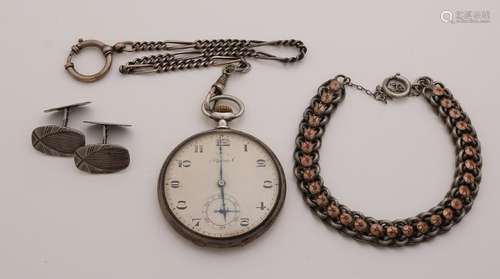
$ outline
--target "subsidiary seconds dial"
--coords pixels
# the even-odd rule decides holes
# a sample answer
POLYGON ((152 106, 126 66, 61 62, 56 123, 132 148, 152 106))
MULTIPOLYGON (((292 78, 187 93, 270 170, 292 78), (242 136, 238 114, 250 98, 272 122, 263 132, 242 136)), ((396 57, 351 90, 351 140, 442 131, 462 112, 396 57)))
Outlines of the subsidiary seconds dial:
POLYGON ((195 135, 182 142, 168 157, 161 171, 158 190, 162 209, 169 222, 184 236, 200 245, 222 247, 241 245, 259 236, 270 226, 282 207, 286 190, 284 175, 281 165, 271 150, 258 139, 245 133, 227 128, 219 128, 195 135))

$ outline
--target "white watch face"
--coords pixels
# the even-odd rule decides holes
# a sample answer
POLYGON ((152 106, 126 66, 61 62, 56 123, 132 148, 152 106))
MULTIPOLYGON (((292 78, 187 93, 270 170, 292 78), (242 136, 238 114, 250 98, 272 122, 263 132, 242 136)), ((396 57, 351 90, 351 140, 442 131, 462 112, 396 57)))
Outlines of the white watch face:
POLYGON ((245 134, 237 133, 232 130, 215 130, 210 132, 197 135, 181 145, 171 154, 162 174, 162 193, 166 202, 171 215, 186 228, 203 236, 214 238, 226 238, 238 236, 253 230, 269 217, 279 200, 282 183, 280 174, 281 168, 275 160, 273 156, 262 144, 245 134))

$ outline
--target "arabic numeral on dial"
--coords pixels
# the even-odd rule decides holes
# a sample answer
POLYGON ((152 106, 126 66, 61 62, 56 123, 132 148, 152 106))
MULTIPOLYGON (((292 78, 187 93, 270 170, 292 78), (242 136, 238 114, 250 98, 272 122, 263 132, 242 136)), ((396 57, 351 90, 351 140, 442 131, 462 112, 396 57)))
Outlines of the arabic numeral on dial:
POLYGON ((240 218, 240 226, 245 227, 247 227, 249 224, 249 218, 240 218))
POLYGON ((244 152, 248 152, 248 144, 244 144, 244 152))
POLYGON ((192 218, 193 227, 199 227, 200 225, 201 218, 192 218))
POLYGON ((179 168, 185 168, 190 167, 192 163, 190 162, 192 161, 186 160, 177 160, 177 164, 179 168))
POLYGON ((260 202, 260 204, 255 208, 262 210, 266 209, 267 208, 264 204, 264 202, 260 202))
POLYGON ((176 208, 180 210, 184 210, 187 209, 187 202, 185 201, 181 200, 177 202, 176 208))
POLYGON ((265 180, 263 184, 263 187, 267 189, 272 188, 273 186, 273 182, 270 180, 265 180))
POLYGON ((256 162, 256 166, 259 167, 266 167, 266 161, 263 159, 258 159, 256 162))
POLYGON ((194 152, 197 153, 203 153, 204 149, 203 150, 203 145, 199 144, 198 144, 194 146, 196 147, 195 148, 194 152))
POLYGON ((230 146, 230 142, 229 138, 226 138, 222 137, 217 139, 216 144, 218 146, 230 146))
POLYGON ((168 185, 172 188, 176 188, 175 189, 180 187, 181 185, 180 186, 180 181, 176 180, 171 180, 168 184, 167 182, 167 187, 168 185))

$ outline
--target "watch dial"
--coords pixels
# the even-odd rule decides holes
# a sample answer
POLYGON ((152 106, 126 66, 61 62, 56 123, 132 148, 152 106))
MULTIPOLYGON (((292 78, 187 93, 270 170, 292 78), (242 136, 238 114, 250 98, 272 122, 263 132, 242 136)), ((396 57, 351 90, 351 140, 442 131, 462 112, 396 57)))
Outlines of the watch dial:
POLYGON ((193 137, 176 148, 167 161, 160 179, 160 195, 165 195, 159 198, 165 201, 170 214, 186 228, 202 236, 219 239, 240 236, 255 229, 270 216, 279 202, 282 185, 281 166, 276 162, 272 153, 259 142, 252 137, 242 133, 231 130, 213 130, 193 137))

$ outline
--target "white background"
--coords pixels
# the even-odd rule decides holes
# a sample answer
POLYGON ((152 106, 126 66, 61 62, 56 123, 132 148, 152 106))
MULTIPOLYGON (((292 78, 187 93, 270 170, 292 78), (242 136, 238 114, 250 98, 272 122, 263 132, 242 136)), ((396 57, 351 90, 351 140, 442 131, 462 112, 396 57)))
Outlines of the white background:
MULTIPOLYGON (((499 278, 496 273, 500 243, 498 239, 499 159, 499 32, 498 1, 212 1, 4 1, 0 5, 1 62, 0 73, 1 110, 0 257, 0 278, 324 278, 438 278, 499 278), (294 140, 302 113, 320 83, 340 73, 346 74, 371 89, 397 71, 412 80, 425 74, 443 82, 451 89, 473 121, 482 142, 484 159, 483 180, 474 208, 466 218, 448 234, 420 246, 398 249, 381 249, 353 241, 328 228, 315 218, 303 202, 292 175, 294 140), (113 67, 107 77, 97 83, 83 84, 70 78, 63 68, 69 49, 79 37, 98 39, 110 44, 124 40, 184 40, 230 38, 271 40, 293 38, 303 40, 309 49, 306 59, 297 64, 284 66, 272 61, 252 61, 252 72, 229 81, 228 91, 244 100, 248 112, 232 126, 258 136, 271 147, 282 161, 288 180, 288 196, 281 215, 270 231, 246 247, 226 250, 217 250, 196 247, 175 233, 162 217, 157 200, 156 186, 159 170, 168 153, 182 140, 192 134, 213 127, 200 112, 201 100, 221 71, 217 68, 154 75, 124 76, 118 73, 118 66, 142 54, 116 55, 113 67), (71 116, 70 126, 84 130, 88 142, 99 141, 99 133, 82 125, 81 120, 105 120, 134 123, 134 128, 111 134, 110 141, 130 148, 132 163, 126 171, 111 175, 89 175, 75 168, 72 159, 47 157, 31 148, 30 134, 33 128, 60 120, 41 112, 44 108, 87 100, 95 103, 71 116), (442 10, 488 10, 491 24, 447 24, 440 21, 442 10)), ((445 128, 422 98, 409 98, 385 105, 350 89, 346 98, 330 123, 321 153, 322 173, 333 194, 350 207, 380 218, 407 217, 429 208, 440 200, 451 184, 454 166, 454 150, 445 128)), ((74 60, 83 72, 95 71, 102 62, 96 51, 87 51, 74 60)))

